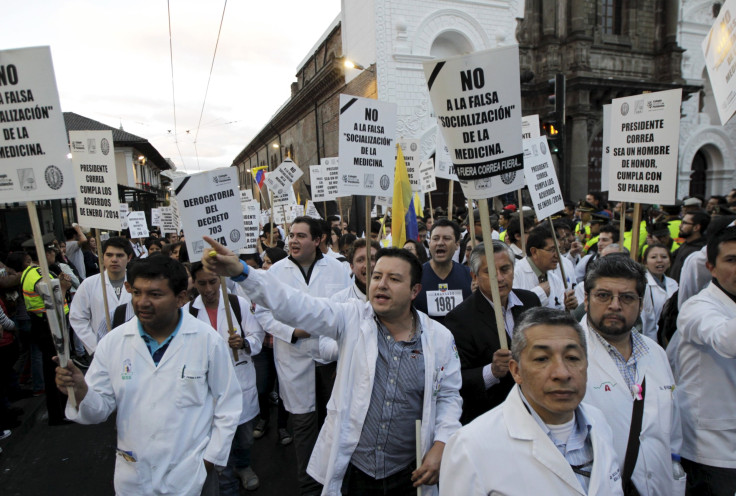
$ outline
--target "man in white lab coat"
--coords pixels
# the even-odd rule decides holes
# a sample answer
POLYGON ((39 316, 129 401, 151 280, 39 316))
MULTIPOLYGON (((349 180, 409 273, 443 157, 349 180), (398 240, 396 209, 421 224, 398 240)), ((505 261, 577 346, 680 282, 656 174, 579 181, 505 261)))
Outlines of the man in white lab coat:
POLYGON ((588 365, 584 332, 574 318, 565 312, 537 306, 527 311, 516 325, 512 340, 509 369, 516 383, 504 403, 477 418, 461 429, 450 439, 443 456, 440 477, 441 494, 470 496, 494 494, 513 495, 622 495, 621 475, 612 444, 612 433, 601 410, 581 402, 586 391, 586 370, 588 365))
POLYGON ((707 247, 707 266, 713 278, 705 289, 685 302, 680 309, 677 325, 680 342, 675 356, 680 380, 676 396, 682 415, 683 440, 681 453, 683 466, 687 474, 687 494, 698 495, 702 494, 729 495, 736 493, 736 419, 734 415, 736 392, 736 227, 729 227, 722 234, 709 239, 707 247))
POLYGON ((245 489, 251 491, 257 489, 260 483, 259 479, 252 469, 250 451, 254 440, 253 436, 254 420, 259 412, 255 367, 251 357, 260 352, 265 334, 257 320, 250 310, 250 303, 244 298, 228 293, 229 308, 233 325, 232 333, 228 326, 225 304, 225 300, 222 296, 220 277, 204 268, 201 262, 195 262, 190 269, 191 277, 199 294, 195 300, 184 307, 183 312, 192 314, 200 320, 209 324, 227 341, 231 351, 230 355, 242 393, 242 411, 232 445, 227 467, 219 476, 220 496, 236 496, 240 495, 238 477, 245 489))
POLYGON ((217 482, 215 466, 226 466, 232 440, 242 409, 242 396, 227 343, 209 326, 180 309, 187 299, 187 272, 180 263, 167 257, 155 256, 138 261, 130 267, 128 275, 136 317, 108 334, 100 342, 86 377, 69 361, 67 368, 56 368, 56 385, 63 392, 73 386, 78 406, 67 403, 66 417, 81 424, 101 423, 116 409, 118 442, 115 475, 116 494, 156 495, 161 494, 191 495, 216 494, 217 482))
POLYGON ((206 253, 202 262, 211 270, 235 278, 257 304, 270 308, 288 323, 304 322, 316 333, 337 339, 340 357, 335 385, 328 407, 328 414, 309 464, 309 473, 324 485, 323 495, 354 494, 382 494, 389 488, 396 494, 409 494, 418 486, 423 486, 423 495, 436 495, 441 457, 445 442, 460 425, 461 403, 459 392, 461 381, 459 358, 450 331, 410 306, 419 291, 422 267, 416 258, 403 249, 387 248, 379 251, 369 287, 369 302, 363 303, 355 299, 342 303, 310 296, 279 282, 272 273, 250 269, 231 252, 209 238, 203 238, 216 249, 214 258, 206 253), (414 422, 422 419, 420 439, 416 439, 414 422), (416 443, 423 456, 416 469, 416 443))
MULTIPOLYGON (((256 308, 256 316, 263 329, 274 336, 274 358, 279 381, 279 391, 286 409, 291 415, 301 495, 320 494, 320 485, 306 473, 307 465, 319 432, 320 425, 316 409, 317 388, 321 391, 321 397, 329 399, 335 367, 315 360, 319 353, 319 338, 310 336, 316 331, 297 321, 294 326, 285 324, 280 313, 276 313, 259 304, 256 308), (318 388, 317 375, 320 379, 318 388)), ((291 226, 288 240, 290 256, 274 264, 269 270, 282 283, 315 297, 332 298, 338 292, 352 284, 346 266, 333 257, 323 256, 319 248, 322 233, 319 221, 308 217, 297 217, 291 226)))
POLYGON ((613 433, 615 454, 626 480, 625 464, 635 402, 640 400, 642 387, 644 401, 640 433, 633 434, 640 439, 631 480, 641 496, 657 496, 682 495, 684 491, 684 480, 674 480, 672 455, 679 455, 682 436, 679 415, 674 399, 675 383, 666 353, 656 342, 632 329, 641 311, 647 281, 644 267, 622 254, 612 254, 594 261, 588 271, 585 281, 585 306, 587 313, 582 322, 586 334, 589 363, 587 392, 584 401, 605 412, 613 433))
MULTIPOLYGON (((106 319, 102 288, 102 274, 95 274, 82 281, 70 306, 69 319, 72 327, 90 355, 95 352, 98 342, 108 331, 104 326, 104 333, 98 335, 98 330, 106 319)), ((130 243, 124 237, 111 237, 102 244, 105 286, 108 308, 111 316, 117 306, 130 302, 132 298, 125 287, 126 275, 126 268, 131 258, 133 252, 130 243)))

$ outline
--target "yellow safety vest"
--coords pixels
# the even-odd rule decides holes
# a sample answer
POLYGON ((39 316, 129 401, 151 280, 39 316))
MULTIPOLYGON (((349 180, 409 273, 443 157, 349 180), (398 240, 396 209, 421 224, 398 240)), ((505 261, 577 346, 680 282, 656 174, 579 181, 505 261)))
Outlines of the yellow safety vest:
MULTIPOLYGON (((27 311, 39 317, 45 315, 45 307, 43 298, 40 294, 36 292, 35 286, 42 278, 41 268, 37 266, 28 266, 23 272, 21 280, 22 290, 27 311)), ((64 308, 64 313, 68 315, 69 309, 65 301, 64 308)), ((49 274, 50 278, 54 279, 54 275, 49 274)))

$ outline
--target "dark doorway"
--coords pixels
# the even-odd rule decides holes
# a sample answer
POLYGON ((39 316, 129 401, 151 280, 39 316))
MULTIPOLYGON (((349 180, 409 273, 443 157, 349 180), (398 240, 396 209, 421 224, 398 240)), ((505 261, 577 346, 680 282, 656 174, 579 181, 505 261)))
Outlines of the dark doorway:
POLYGON ((699 196, 703 199, 706 195, 706 182, 707 160, 705 155, 702 151, 698 151, 695 155, 693 159, 691 168, 692 172, 690 176, 689 196, 699 196))

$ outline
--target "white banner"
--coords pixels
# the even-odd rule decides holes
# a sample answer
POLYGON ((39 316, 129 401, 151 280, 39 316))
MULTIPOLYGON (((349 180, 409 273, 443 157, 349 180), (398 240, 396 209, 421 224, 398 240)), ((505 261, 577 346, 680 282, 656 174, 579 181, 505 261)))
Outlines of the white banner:
POLYGON ((326 183, 326 192, 325 194, 328 200, 334 200, 340 196, 340 178, 339 161, 338 157, 321 158, 321 164, 326 183))
POLYGON ((237 171, 233 166, 174 179, 173 185, 179 210, 179 214, 183 227, 190 259, 195 260, 200 258, 206 247, 202 237, 208 235, 229 249, 235 251, 243 247, 245 243, 243 232, 243 218, 235 213, 240 212, 240 195, 238 187, 237 171))
POLYGON ((377 100, 340 94, 339 145, 340 179, 340 196, 358 195, 373 196, 392 194, 396 152, 395 142, 397 113, 397 107, 395 103, 382 102, 377 100))
POLYGON ((147 238, 149 234, 148 228, 146 223, 145 212, 141 211, 135 211, 129 213, 127 218, 130 232, 130 239, 143 238, 147 238))
POLYGON ((522 139, 537 138, 541 136, 541 131, 540 129, 539 116, 536 114, 533 115, 523 116, 521 121, 522 123, 522 139))
POLYGON ((424 161, 420 164, 418 172, 421 179, 421 188, 423 193, 427 193, 437 190, 435 175, 434 159, 430 157, 430 158, 424 161))
POLYGON ((73 167, 76 186, 76 206, 78 223, 85 226, 116 231, 121 231, 120 210, 112 133, 109 129, 104 131, 70 131, 69 138, 71 146, 73 167))
POLYGON ((58 95, 49 46, 0 51, 0 87, 4 88, 0 94, 0 126, 2 130, 0 137, 0 196, 3 202, 24 202, 38 200, 73 198, 76 194, 71 160, 67 157, 69 152, 66 130, 58 95))
POLYGON ((252 199, 241 202, 241 206, 243 215, 244 229, 244 245, 240 252, 243 254, 248 254, 257 253, 257 245, 260 228, 259 224, 260 210, 260 205, 258 201, 252 199))
POLYGON ((549 148, 546 136, 541 136, 524 140, 524 172, 529 191, 538 219, 544 219, 564 209, 564 202, 549 148))
POLYGON ((161 225, 161 212, 160 208, 152 208, 151 211, 151 226, 156 227, 160 227, 161 225))
POLYGON ((611 105, 609 104, 603 106, 603 122, 602 145, 601 170, 601 192, 609 191, 610 173, 609 175, 611 155, 610 151, 611 129, 611 124, 610 120, 611 116, 611 105))
POLYGON ((127 203, 120 203, 119 207, 120 211, 119 217, 120 221, 121 229, 128 229, 129 226, 127 218, 129 213, 129 207, 127 203))
POLYGON ((724 125, 729 121, 736 111, 736 60, 736 0, 728 0, 720 7, 720 12, 713 25, 701 45, 704 55, 710 81, 716 102, 721 124, 724 125))
POLYGON ((442 135, 441 127, 438 122, 436 137, 436 169, 435 173, 436 177, 455 181, 459 180, 454 170, 454 166, 450 157, 450 153, 442 135))
POLYGON ((676 198, 676 189, 681 98, 682 90, 678 89, 639 95, 613 100, 611 106, 611 132, 610 185, 609 200, 666 205, 674 205, 676 198))
POLYGON ((521 106, 518 46, 509 46, 446 59, 429 61, 423 64, 431 99, 457 174, 461 181, 473 181, 463 189, 470 198, 488 198, 519 189, 523 186, 523 152, 521 140, 521 106))
POLYGON ((402 139, 398 139, 398 143, 401 147, 404 158, 409 179, 412 188, 412 192, 421 192, 422 188, 419 171, 420 163, 420 140, 416 139, 402 139))
POLYGON ((293 183, 303 175, 301 168, 296 165, 288 156, 275 170, 266 175, 265 183, 270 191, 274 193, 274 195, 281 195, 288 189, 292 189, 293 183))

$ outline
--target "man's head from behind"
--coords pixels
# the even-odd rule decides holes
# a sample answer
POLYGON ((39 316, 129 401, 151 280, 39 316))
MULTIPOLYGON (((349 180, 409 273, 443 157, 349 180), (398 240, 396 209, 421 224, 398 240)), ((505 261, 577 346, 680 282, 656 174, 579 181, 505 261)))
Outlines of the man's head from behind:
POLYGON ((525 398, 544 422, 548 424, 560 424, 570 421, 573 417, 573 413, 584 397, 587 380, 587 361, 585 335, 578 322, 568 312, 544 307, 536 307, 526 311, 521 320, 516 323, 511 346, 512 359, 509 364, 509 369, 516 383, 520 386, 525 398))

